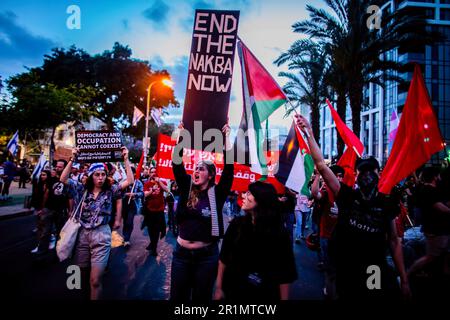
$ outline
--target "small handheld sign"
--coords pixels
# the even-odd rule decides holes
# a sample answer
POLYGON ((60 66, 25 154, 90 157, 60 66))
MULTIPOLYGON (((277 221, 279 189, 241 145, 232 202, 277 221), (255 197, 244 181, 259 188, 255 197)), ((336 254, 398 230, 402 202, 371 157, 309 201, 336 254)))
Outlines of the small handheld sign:
POLYGON ((77 161, 82 162, 113 162, 122 160, 122 153, 121 149, 123 145, 121 133, 112 131, 75 131, 75 138, 76 146, 79 150, 77 161))

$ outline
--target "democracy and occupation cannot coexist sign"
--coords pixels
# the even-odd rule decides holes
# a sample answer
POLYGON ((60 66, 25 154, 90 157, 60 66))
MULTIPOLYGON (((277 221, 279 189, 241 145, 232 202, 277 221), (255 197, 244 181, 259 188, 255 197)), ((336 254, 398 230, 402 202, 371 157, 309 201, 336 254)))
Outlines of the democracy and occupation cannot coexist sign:
POLYGON ((82 162, 113 162, 122 160, 122 154, 121 149, 123 145, 121 134, 120 132, 106 131, 75 131, 75 138, 76 146, 79 150, 77 161, 82 162))
POLYGON ((194 23, 193 34, 190 56, 183 119, 184 128, 190 132, 194 139, 194 121, 201 121, 203 133, 210 128, 220 129, 225 125, 227 119, 230 96, 239 17, 239 11, 196 10, 194 23))

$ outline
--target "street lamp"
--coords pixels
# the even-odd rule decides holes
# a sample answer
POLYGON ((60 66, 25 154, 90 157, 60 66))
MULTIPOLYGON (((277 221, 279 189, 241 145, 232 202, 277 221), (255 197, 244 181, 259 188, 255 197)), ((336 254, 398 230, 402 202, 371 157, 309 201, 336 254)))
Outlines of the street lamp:
POLYGON ((146 118, 145 131, 144 152, 144 164, 147 164, 147 159, 149 147, 148 138, 148 123, 149 119, 150 101, 151 89, 154 84, 159 82, 166 86, 171 87, 173 86, 173 82, 169 79, 165 78, 163 79, 157 80, 150 83, 147 90, 147 99, 146 118))

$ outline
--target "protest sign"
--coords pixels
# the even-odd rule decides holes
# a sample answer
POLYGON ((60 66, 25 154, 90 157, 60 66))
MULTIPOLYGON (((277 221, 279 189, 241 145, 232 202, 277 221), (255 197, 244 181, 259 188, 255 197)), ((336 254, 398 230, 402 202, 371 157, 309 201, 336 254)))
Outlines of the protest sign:
MULTIPOLYGON (((214 128, 219 130, 226 124, 227 119, 231 88, 239 15, 239 11, 196 10, 194 24, 187 83, 183 119, 184 128, 194 137, 194 121, 201 121, 201 132, 214 128)), ((208 144, 202 143, 197 148, 203 149, 208 144)), ((203 137, 195 137, 196 140, 201 139, 203 137)))
POLYGON ((76 147, 80 150, 77 157, 77 162, 113 162, 122 160, 122 154, 121 149, 123 145, 121 134, 120 132, 106 131, 77 131, 75 134, 76 147))
MULTIPOLYGON (((158 139, 157 154, 156 161, 157 175, 161 178, 175 180, 172 169, 172 152, 176 145, 176 141, 172 140, 170 136, 159 134, 158 139)), ((183 149, 183 161, 187 174, 192 174, 194 170, 196 163, 201 160, 208 160, 214 162, 216 166, 216 183, 218 183, 222 174, 224 166, 223 161, 223 154, 214 153, 189 149, 183 149)), ((259 180, 262 176, 259 174, 251 171, 250 167, 238 163, 234 163, 234 178, 232 188, 235 191, 247 191, 249 183, 259 180)), ((277 155, 272 155, 268 160, 269 175, 266 181, 274 185, 278 193, 284 193, 284 187, 274 176, 273 171, 276 167, 275 159, 278 159, 277 155)))

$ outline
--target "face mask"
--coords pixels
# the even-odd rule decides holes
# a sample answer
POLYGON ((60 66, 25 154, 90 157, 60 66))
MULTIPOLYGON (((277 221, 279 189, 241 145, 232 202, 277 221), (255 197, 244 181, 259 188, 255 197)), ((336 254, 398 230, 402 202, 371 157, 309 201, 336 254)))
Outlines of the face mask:
POLYGON ((379 178, 377 174, 373 171, 369 171, 358 175, 357 183, 362 193, 367 197, 369 197, 377 186, 379 178))

